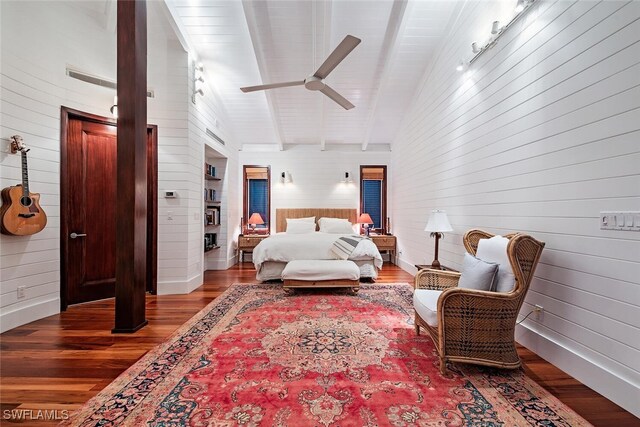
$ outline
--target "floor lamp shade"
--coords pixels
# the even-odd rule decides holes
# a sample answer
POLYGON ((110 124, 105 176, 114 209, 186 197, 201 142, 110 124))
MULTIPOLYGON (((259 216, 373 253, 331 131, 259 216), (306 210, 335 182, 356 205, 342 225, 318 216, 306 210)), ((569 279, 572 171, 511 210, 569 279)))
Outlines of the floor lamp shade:
POLYGON ((441 268, 438 258, 438 253, 439 239, 443 237, 443 233, 446 232, 453 231, 445 211, 437 210, 433 210, 429 218, 425 230, 431 233, 431 236, 435 237, 435 256, 431 266, 437 269, 441 268))

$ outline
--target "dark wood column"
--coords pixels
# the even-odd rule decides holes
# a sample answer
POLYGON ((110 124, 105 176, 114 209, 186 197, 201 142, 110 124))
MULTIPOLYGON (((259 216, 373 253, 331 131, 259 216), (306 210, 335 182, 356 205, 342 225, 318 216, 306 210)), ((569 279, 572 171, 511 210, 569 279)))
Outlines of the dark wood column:
POLYGON ((114 333, 124 333, 133 332, 146 325, 145 306, 145 298, 147 267, 147 100, 146 92, 147 84, 147 28, 146 5, 145 0, 117 0, 117 84, 118 104, 117 169, 116 282, 115 322, 114 333))

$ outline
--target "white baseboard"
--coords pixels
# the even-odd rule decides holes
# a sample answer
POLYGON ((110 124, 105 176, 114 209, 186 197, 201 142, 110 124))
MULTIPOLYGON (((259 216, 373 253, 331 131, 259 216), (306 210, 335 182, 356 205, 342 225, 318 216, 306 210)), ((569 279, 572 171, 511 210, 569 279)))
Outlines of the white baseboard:
POLYGON ((202 274, 197 274, 190 279, 186 281, 176 281, 158 282, 157 287, 157 295, 183 294, 188 294, 203 284, 203 278, 202 274))
MULTIPOLYGON (((640 388, 625 379, 620 377, 565 347, 542 333, 531 329, 525 324, 517 325, 516 334, 516 341, 547 361, 557 367, 600 394, 640 418, 640 388)), ((397 265, 407 272, 414 275, 418 272, 414 265, 398 257, 397 265)))
POLYGON ((13 304, 17 307, 13 307, 6 309, 3 308, 0 314, 0 333, 4 332, 19 326, 50 316, 60 312, 60 300, 58 296, 50 296, 44 296, 44 299, 36 298, 31 301, 27 301, 23 304, 13 304))
POLYGON ((408 273, 415 275, 417 272, 417 268, 416 270, 415 264, 407 262, 399 256, 397 256, 396 259, 396 265, 401 268, 408 273))
POLYGON ((230 258, 226 259, 206 260, 205 269, 208 270, 226 270, 230 268, 236 264, 238 256, 237 257, 237 253, 230 258))
POLYGON ((572 351, 538 331, 531 329, 525 324, 517 325, 516 334, 516 341, 595 391, 640 418, 640 388, 626 380, 572 351))

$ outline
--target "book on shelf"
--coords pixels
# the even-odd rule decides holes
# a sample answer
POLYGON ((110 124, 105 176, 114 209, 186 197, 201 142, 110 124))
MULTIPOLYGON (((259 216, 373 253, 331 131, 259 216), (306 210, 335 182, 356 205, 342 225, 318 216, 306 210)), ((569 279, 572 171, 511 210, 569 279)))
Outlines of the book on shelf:
POLYGON ((206 189, 205 187, 204 192, 204 200, 207 201, 216 202, 216 190, 214 189, 206 189))
POLYGON ((216 170, 215 166, 205 163, 205 172, 206 174, 211 176, 214 177, 216 176, 216 170))

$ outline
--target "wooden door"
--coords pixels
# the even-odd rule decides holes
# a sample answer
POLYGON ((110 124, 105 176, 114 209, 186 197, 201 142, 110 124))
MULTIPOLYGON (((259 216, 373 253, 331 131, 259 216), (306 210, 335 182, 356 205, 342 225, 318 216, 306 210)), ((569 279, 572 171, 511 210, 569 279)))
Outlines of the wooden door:
MULTIPOLYGON (((62 309, 66 309, 66 305, 113 297, 115 293, 116 248, 116 226, 117 128, 111 120, 82 113, 63 108, 61 148, 61 288, 62 309)), ((148 236, 149 270, 147 276, 147 291, 155 291, 157 196, 157 179, 156 128, 151 126, 148 133, 148 236)))

